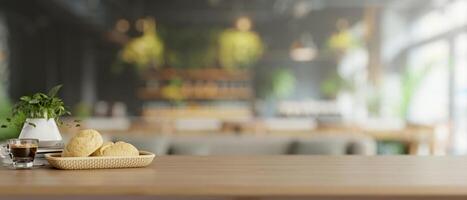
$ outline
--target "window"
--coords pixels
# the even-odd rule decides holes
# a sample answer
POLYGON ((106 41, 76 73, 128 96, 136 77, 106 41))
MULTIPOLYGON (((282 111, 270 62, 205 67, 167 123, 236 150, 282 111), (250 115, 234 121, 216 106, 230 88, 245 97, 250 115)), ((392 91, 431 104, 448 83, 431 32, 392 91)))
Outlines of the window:
POLYGON ((463 0, 457 0, 447 5, 441 9, 435 9, 423 15, 414 22, 412 28, 410 32, 413 42, 424 40, 442 34, 460 27, 467 24, 467 1, 463 0))
POLYGON ((409 55, 408 68, 411 79, 409 84, 414 84, 413 96, 412 96, 409 108, 408 118, 412 122, 423 124, 434 124, 447 121, 449 118, 449 43, 445 40, 441 40, 430 43, 413 50, 409 55))
POLYGON ((454 153, 463 153, 467 152, 467 33, 463 33, 455 38, 454 55, 454 77, 455 81, 454 88, 454 98, 455 106, 453 110, 454 118, 453 143, 454 143, 455 151, 454 153))

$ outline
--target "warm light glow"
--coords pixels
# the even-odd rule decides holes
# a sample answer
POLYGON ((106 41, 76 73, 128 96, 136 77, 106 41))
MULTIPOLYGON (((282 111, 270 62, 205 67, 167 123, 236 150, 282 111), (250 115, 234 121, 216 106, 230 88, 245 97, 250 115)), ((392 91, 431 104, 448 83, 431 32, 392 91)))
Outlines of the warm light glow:
POLYGON ((115 29, 119 32, 124 33, 128 31, 130 27, 130 22, 129 24, 128 20, 124 19, 120 19, 116 22, 115 27, 115 29))
POLYGON ((252 25, 252 24, 251 20, 247 17, 242 17, 238 18, 236 22, 236 26, 239 30, 244 31, 249 31, 251 29, 252 25))
POLYGON ((305 62, 310 61, 314 59, 316 55, 316 50, 308 47, 304 47, 300 48, 296 48, 291 50, 290 52, 290 56, 292 59, 293 60, 299 62, 305 62))
POLYGON ((306 17, 312 10, 313 9, 312 4, 313 6, 312 1, 300 1, 296 3, 295 3, 293 7, 293 16, 298 19, 306 17))
POLYGON ((313 46, 306 46, 301 43, 302 42, 297 41, 293 43, 290 50, 290 56, 292 60, 299 62, 305 62, 313 60, 316 57, 317 51, 313 46))

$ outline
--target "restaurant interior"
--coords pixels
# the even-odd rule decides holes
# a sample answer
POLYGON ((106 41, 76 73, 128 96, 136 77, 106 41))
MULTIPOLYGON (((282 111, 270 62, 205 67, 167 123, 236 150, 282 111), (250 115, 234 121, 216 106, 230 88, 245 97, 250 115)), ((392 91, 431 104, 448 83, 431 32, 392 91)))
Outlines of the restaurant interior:
MULTIPOLYGON (((440 155, 462 155, 467 153, 467 1, 463 0, 164 0, 48 0, 14 1, 0 0, 0 124, 5 123, 19 97, 37 92, 45 92, 57 85, 63 86, 59 93, 71 113, 64 121, 80 120, 79 126, 60 126, 60 132, 65 140, 81 129, 94 128, 109 140, 123 140, 159 155, 440 155)), ((18 137, 20 130, 5 126, 0 131, 0 140, 18 137)))

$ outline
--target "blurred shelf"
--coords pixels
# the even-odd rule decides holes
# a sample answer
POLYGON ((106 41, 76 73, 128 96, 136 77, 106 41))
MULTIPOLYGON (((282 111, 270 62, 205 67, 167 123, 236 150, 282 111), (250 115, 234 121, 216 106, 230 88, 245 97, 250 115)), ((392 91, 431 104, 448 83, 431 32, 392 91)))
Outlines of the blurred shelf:
POLYGON ((177 99, 185 101, 201 101, 205 100, 209 101, 236 100, 243 101, 253 99, 253 91, 250 71, 246 70, 228 70, 216 68, 188 69, 179 69, 168 68, 159 70, 149 70, 144 74, 145 85, 138 90, 138 97, 144 101, 163 100, 172 101, 177 99), (178 83, 170 82, 175 79, 179 79, 178 83))
POLYGON ((221 108, 205 107, 200 107, 173 108, 147 108, 143 109, 142 118, 150 121, 162 119, 166 120, 168 119, 172 120, 181 119, 206 119, 231 120, 236 119, 249 120, 253 118, 253 114, 251 110, 247 107, 235 107, 229 108, 227 107, 221 108))
POLYGON ((172 69, 152 70, 147 72, 143 77, 144 80, 151 80, 166 81, 171 80, 175 78, 179 78, 183 80, 190 80, 213 81, 250 81, 252 76, 251 72, 247 70, 233 71, 221 69, 213 68, 204 68, 202 69, 172 69))
MULTIPOLYGON (((190 91, 182 92, 183 100, 249 100, 253 97, 251 88, 234 88, 236 89, 225 90, 227 91, 217 90, 211 90, 196 92, 196 90, 190 91)), ((138 91, 138 98, 145 100, 174 100, 165 96, 164 96, 161 90, 157 88, 140 88, 138 91)))

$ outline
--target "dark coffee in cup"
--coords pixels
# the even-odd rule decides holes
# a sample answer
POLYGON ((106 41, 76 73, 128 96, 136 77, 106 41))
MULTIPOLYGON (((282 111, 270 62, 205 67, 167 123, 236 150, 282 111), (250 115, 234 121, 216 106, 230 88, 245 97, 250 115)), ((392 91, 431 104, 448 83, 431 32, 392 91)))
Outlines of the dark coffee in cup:
POLYGON ((38 149, 39 140, 32 138, 22 138, 20 139, 11 139, 7 140, 7 143, 0 145, 0 155, 3 159, 8 156, 12 159, 12 166, 16 169, 32 169, 34 165, 34 160, 36 153, 38 149))
POLYGON ((10 144, 9 147, 11 158, 13 161, 14 162, 31 162, 33 161, 37 151, 38 146, 34 144, 10 144))

